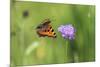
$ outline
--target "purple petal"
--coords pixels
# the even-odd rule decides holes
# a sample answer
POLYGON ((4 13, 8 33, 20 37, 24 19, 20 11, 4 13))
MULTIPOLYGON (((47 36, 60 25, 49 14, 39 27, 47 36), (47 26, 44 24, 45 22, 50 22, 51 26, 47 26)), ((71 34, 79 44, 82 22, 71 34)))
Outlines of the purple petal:
POLYGON ((69 24, 67 25, 60 25, 62 26, 58 27, 58 31, 61 32, 62 36, 62 37, 67 38, 70 40, 74 39, 75 37, 74 38, 76 30, 72 25, 73 24, 69 24))

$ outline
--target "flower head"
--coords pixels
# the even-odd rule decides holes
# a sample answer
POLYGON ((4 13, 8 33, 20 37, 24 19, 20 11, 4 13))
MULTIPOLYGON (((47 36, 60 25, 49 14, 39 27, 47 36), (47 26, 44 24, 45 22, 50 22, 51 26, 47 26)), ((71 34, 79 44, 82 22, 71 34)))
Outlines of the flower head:
POLYGON ((63 37, 67 39, 72 40, 75 38, 75 34, 76 30, 75 29, 72 25, 73 24, 70 24, 66 25, 60 25, 62 26, 58 27, 58 31, 61 32, 62 36, 63 37))

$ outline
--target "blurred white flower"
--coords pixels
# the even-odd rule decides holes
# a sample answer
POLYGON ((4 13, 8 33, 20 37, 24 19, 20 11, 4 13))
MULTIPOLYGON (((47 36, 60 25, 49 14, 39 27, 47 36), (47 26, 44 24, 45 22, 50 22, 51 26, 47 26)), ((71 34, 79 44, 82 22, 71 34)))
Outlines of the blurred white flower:
POLYGON ((29 45, 25 52, 25 56, 26 55, 32 54, 30 53, 35 50, 39 45, 39 43, 37 42, 33 42, 33 43, 29 45))

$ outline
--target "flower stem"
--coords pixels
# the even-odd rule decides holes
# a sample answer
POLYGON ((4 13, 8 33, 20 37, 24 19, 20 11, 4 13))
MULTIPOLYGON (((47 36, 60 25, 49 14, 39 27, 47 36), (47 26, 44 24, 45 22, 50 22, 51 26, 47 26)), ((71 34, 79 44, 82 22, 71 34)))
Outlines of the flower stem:
POLYGON ((75 45, 73 40, 70 40, 70 44, 68 45, 70 45, 70 49, 72 61, 72 63, 75 63, 77 58, 75 57, 77 56, 76 53, 75 45))

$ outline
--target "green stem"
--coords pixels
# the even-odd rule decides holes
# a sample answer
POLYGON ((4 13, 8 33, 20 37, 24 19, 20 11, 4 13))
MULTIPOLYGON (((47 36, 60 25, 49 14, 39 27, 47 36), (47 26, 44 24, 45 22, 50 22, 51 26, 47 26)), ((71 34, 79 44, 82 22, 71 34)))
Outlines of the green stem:
POLYGON ((71 54, 72 62, 73 63, 77 62, 76 61, 76 50, 75 45, 73 40, 70 40, 70 42, 69 46, 71 54))

